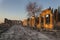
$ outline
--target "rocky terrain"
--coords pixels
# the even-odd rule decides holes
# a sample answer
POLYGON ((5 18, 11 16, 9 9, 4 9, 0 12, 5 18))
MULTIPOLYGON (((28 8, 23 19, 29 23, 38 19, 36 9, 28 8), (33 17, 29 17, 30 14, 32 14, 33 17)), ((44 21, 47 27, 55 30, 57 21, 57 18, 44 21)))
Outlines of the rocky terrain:
MULTIPOLYGON (((36 30, 31 29, 27 27, 23 27, 20 25, 15 25, 13 26, 5 32, 0 35, 0 40, 59 40, 60 39, 59 34, 56 33, 55 35, 53 32, 40 32, 42 31, 39 32, 36 30), (58 35, 58 36, 57 37, 57 35, 58 35)), ((59 33, 60 33, 60 32, 59 31, 59 33)))

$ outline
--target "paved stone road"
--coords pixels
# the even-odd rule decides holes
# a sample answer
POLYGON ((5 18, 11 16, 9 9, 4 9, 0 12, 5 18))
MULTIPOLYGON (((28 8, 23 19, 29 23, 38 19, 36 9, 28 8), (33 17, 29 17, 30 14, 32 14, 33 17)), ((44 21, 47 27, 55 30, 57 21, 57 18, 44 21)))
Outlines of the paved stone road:
POLYGON ((1 40, 59 40, 57 38, 46 33, 43 33, 42 31, 42 33, 35 30, 33 30, 27 27, 23 27, 20 25, 15 25, 13 26, 7 31, 1 34, 0 39, 1 40))

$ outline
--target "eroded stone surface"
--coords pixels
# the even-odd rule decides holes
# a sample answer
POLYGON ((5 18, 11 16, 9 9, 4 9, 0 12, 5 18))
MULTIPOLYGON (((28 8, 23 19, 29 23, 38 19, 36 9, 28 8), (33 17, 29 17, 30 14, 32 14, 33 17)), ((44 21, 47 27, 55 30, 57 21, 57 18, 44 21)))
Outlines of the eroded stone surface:
POLYGON ((27 27, 23 27, 20 25, 15 25, 13 26, 7 31, 1 34, 0 40, 58 40, 56 38, 50 35, 50 36, 46 34, 42 34, 42 33, 35 30, 33 30, 27 27))

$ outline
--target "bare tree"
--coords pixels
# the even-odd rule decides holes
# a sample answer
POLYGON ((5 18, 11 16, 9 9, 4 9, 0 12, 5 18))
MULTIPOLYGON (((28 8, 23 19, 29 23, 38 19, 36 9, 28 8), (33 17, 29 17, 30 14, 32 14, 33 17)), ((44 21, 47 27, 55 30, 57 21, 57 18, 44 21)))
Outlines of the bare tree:
POLYGON ((28 12, 27 16, 32 17, 30 16, 35 16, 36 14, 40 14, 37 12, 40 12, 42 8, 42 6, 39 6, 35 3, 37 2, 29 2, 29 3, 26 7, 27 12, 28 12))

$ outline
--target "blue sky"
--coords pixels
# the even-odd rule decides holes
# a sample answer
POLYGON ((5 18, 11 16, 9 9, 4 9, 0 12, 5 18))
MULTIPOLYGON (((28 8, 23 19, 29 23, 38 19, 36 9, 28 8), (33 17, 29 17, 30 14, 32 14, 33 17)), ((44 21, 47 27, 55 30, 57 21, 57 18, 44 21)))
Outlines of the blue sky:
POLYGON ((60 7, 60 0, 0 0, 0 21, 3 21, 4 18, 13 19, 19 20, 27 17, 26 15, 27 15, 26 9, 26 5, 31 1, 32 2, 37 2, 38 5, 42 5, 43 7, 43 9, 48 8, 50 6, 53 8, 58 8, 59 5, 60 7))

